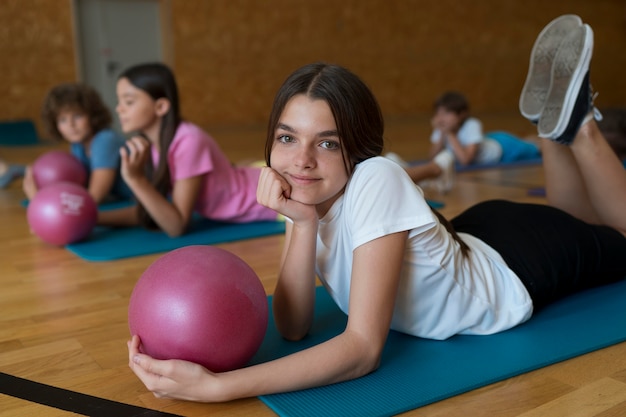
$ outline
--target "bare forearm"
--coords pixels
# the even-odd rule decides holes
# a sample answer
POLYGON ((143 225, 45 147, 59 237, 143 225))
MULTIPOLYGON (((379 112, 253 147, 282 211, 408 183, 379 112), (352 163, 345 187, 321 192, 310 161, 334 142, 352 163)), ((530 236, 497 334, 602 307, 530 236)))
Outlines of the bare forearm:
POLYGON ((219 375, 220 396, 222 401, 261 395, 298 390, 330 384, 358 378, 371 372, 377 368, 379 362, 380 352, 373 352, 368 348, 369 344, 365 338, 346 332, 319 345, 273 361, 219 375))
POLYGON ((447 137, 448 139, 448 143, 452 149, 456 160, 460 163, 464 165, 470 164, 473 160, 476 154, 477 148, 476 144, 466 146, 462 145, 455 133, 449 133, 447 137))
POLYGON ((98 224, 105 226, 133 226, 138 224, 137 214, 137 210, 136 206, 132 206, 114 210, 99 211, 98 216, 98 224))
POLYGON ((293 224, 290 235, 287 248, 281 264, 281 268, 273 299, 273 306, 276 323, 279 330, 283 336, 291 340, 297 340, 305 336, 309 329, 313 320, 315 284, 315 250, 317 231, 317 223, 302 227, 293 224))
POLYGON ((145 177, 128 183, 136 198, 143 206, 158 226, 162 230, 171 237, 178 236, 184 233, 187 226, 188 220, 183 218, 174 205, 158 192, 154 186, 145 177))
POLYGON ((97 204, 101 203, 110 192, 114 184, 115 180, 116 171, 112 169, 97 169, 92 171, 88 187, 89 193, 97 204))

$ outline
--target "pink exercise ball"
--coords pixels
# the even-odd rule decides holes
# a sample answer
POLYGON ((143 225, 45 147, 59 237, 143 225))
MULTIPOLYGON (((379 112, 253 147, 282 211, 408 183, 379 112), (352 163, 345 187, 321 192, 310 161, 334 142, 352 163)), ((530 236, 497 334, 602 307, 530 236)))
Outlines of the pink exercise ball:
POLYGON ((157 359, 181 359, 199 364, 214 372, 222 372, 243 367, 254 355, 262 343, 268 325, 268 303, 264 289, 257 275, 242 259, 225 250, 210 246, 194 245, 174 250, 162 256, 146 269, 136 284, 130 298, 128 317, 131 334, 141 337, 141 351, 157 359))
POLYGON ((40 189, 52 184, 59 182, 70 182, 85 186, 87 182, 87 171, 80 161, 75 157, 69 153, 62 151, 50 151, 37 158, 32 166, 32 171, 35 183, 38 189, 40 189))
POLYGON ((55 245, 64 245, 76 242, 87 237, 96 224, 97 218, 97 206, 93 199, 86 189, 79 185, 67 182, 59 182, 40 189, 29 203, 27 210, 27 221, 32 231, 45 242, 55 245))

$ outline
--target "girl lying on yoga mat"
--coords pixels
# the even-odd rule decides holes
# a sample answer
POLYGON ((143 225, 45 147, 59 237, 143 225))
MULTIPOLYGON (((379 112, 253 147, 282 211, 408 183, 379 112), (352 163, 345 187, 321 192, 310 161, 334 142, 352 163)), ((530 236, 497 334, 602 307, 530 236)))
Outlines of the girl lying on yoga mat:
POLYGON ((118 104, 116 108, 123 132, 132 135, 120 151, 122 163, 121 169, 122 175, 138 202, 137 206, 99 212, 99 224, 120 226, 140 224, 149 228, 159 228, 170 236, 177 236, 184 233, 194 210, 206 218, 240 223, 261 220, 276 220, 278 213, 256 202, 256 190, 261 167, 233 166, 213 138, 196 125, 182 119, 180 113, 177 87, 174 76, 168 67, 158 62, 131 67, 120 75, 117 84, 118 104))
MULTIPOLYGON (((66 83, 55 86, 47 93, 42 106, 42 120, 50 138, 57 141, 69 141, 71 154, 81 161, 88 174, 87 190, 97 203, 112 199, 128 199, 132 197, 132 193, 121 177, 119 150, 125 139, 111 128, 112 118, 110 112, 95 89, 85 84, 75 83, 66 83)), ((23 189, 29 201, 35 196, 37 189, 30 167, 26 171, 23 183, 23 189)))
POLYGON ((537 138, 521 139, 507 132, 502 131, 483 133, 482 124, 477 118, 470 115, 470 103, 462 93, 455 91, 449 91, 444 93, 436 99, 433 106, 434 112, 431 122, 433 129, 430 139, 429 161, 414 165, 410 165, 395 153, 388 153, 384 156, 393 160, 401 165, 407 172, 413 181, 422 186, 433 186, 441 192, 447 192, 453 187, 455 164, 464 165, 505 163, 538 158, 542 155, 536 142, 537 138))
POLYGON ((287 340, 304 339, 314 318, 315 279, 317 275, 337 304, 349 317, 344 332, 323 343, 276 360, 220 374, 210 372, 200 366, 179 360, 156 360, 140 353, 141 340, 135 335, 128 343, 130 367, 154 395, 200 401, 221 401, 325 385, 356 378, 377 370, 389 329, 425 338, 445 339, 457 334, 481 335, 504 331, 529 319, 534 310, 575 291, 623 279, 626 275, 626 172, 597 129, 587 75, 593 34, 588 26, 577 23, 570 30, 545 32, 537 42, 556 41, 542 38, 568 34, 555 45, 554 66, 574 69, 574 73, 555 72, 552 78, 531 87, 547 93, 544 110, 537 113, 539 134, 545 138, 546 179, 550 206, 494 201, 479 203, 449 222, 428 206, 421 191, 398 165, 380 156, 383 146, 383 121, 377 101, 365 84, 356 76, 342 67, 318 63, 302 67, 289 76, 278 92, 271 112, 266 147, 267 168, 262 171, 258 189, 258 201, 288 217, 283 256, 272 303, 277 328, 287 340))

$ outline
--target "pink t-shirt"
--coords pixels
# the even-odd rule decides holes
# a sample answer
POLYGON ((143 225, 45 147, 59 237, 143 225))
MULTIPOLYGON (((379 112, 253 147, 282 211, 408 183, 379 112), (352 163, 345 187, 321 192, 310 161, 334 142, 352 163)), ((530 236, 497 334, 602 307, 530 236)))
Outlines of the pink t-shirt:
MULTIPOLYGON (((237 222, 247 222, 259 220, 274 220, 278 217, 276 212, 257 203, 256 196, 257 185, 261 169, 252 167, 236 167, 228 159, 214 139, 200 128, 189 122, 182 122, 178 128, 167 154, 172 186, 176 181, 203 174, 204 178, 195 208, 198 213, 207 218, 224 221, 237 222)), ((159 155, 158 151, 153 146, 152 157, 156 167, 159 155)))

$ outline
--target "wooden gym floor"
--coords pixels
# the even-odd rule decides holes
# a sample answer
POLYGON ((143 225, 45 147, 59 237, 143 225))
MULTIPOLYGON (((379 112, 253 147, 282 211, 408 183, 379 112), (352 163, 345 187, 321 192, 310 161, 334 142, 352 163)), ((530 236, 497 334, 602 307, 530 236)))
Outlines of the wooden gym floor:
MULTIPOLYGON (((159 255, 147 256, 108 262, 89 263, 63 249, 46 245, 30 234, 21 202, 23 198, 20 181, 16 181, 0 193, 0 372, 57 387, 114 401, 186 416, 270 416, 275 414, 256 398, 221 404, 204 404, 158 399, 148 392, 127 366, 126 340, 129 336, 127 324, 127 307, 130 294, 138 277, 159 255)), ((407 413, 412 416, 626 416, 626 342, 614 346, 472 391, 407 413)), ((427 189, 427 198, 444 201, 443 215, 453 216, 474 203, 491 198, 502 198, 520 201, 543 202, 541 198, 528 196, 527 189, 544 184, 541 168, 535 166, 520 168, 459 173, 454 189, 444 196, 427 189)), ((273 290, 282 242, 281 235, 228 244, 219 245, 244 259, 259 275, 269 295, 273 290)), ((417 121, 397 121, 388 123, 389 148, 410 159, 424 158, 429 128, 425 117, 417 121)), ((262 157, 264 129, 252 127, 210 130, 233 161, 262 157)), ((67 416, 76 414, 0 393, 0 416, 67 416)), ((504 129, 523 135, 533 131, 519 115, 480 115, 487 130, 504 129)), ((51 147, 0 147, 0 157, 11 162, 27 163, 51 147)))

